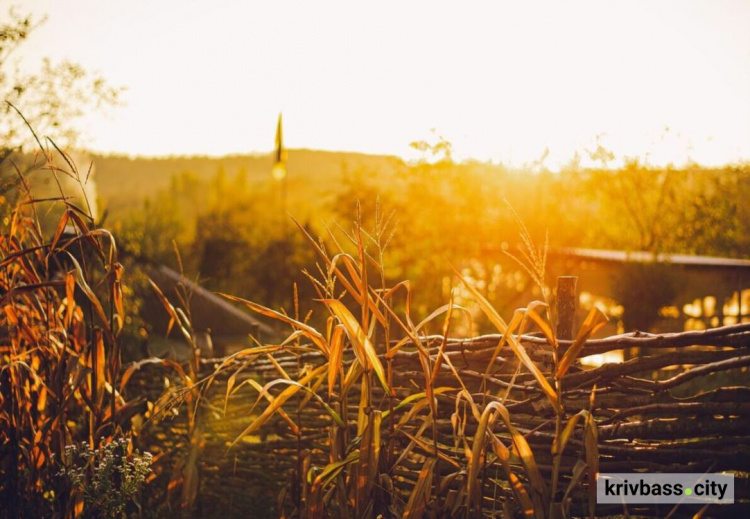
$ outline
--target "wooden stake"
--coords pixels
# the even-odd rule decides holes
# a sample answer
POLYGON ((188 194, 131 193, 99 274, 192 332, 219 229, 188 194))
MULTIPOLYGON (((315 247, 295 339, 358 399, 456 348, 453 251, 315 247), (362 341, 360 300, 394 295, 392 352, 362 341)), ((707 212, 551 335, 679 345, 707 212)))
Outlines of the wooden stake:
POLYGON ((567 340, 572 340, 575 320, 575 315, 577 308, 577 276, 558 276, 557 297, 557 313, 558 317, 557 330, 558 339, 567 340))

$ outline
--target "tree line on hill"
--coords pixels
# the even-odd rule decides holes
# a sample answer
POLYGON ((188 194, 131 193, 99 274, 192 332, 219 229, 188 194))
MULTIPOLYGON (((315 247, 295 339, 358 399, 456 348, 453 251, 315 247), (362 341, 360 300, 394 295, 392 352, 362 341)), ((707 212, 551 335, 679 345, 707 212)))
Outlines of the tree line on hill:
MULTIPOLYGON (((316 291, 302 270, 317 274, 316 255, 292 217, 313 237, 321 236, 326 246, 347 248, 358 213, 372 255, 384 254, 386 285, 408 278, 417 295, 412 307, 419 318, 446 301, 453 265, 471 270, 492 302, 511 312, 520 273, 502 252, 516 250, 521 221, 540 247, 547 239, 550 247, 583 247, 747 258, 750 248, 750 208, 743 202, 750 194, 750 168, 745 165, 720 168, 652 168, 632 160, 619 170, 568 168, 558 173, 521 171, 479 162, 456 163, 450 160, 392 163, 378 171, 365 162, 353 167, 329 152, 329 166, 318 164, 316 174, 308 173, 302 160, 289 169, 287 207, 281 205, 281 185, 268 176, 250 175, 240 163, 231 170, 217 158, 213 175, 202 175, 186 170, 171 176, 167 185, 154 191, 129 209, 110 212, 105 222, 136 255, 177 268, 173 239, 180 250, 184 271, 212 290, 232 293, 274 308, 294 309, 293 284, 297 286, 302 315, 312 308, 316 291)), ((99 183, 106 182, 106 169, 97 171, 99 183)), ((106 208, 109 201, 103 198, 100 204, 106 208)))

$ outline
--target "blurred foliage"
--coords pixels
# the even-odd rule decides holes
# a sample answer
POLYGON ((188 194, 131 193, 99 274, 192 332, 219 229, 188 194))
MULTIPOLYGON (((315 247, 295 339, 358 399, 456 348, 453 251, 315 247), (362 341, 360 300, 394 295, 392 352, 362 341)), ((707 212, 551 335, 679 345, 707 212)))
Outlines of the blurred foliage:
POLYGON ((672 302, 678 293, 679 277, 667 265, 658 263, 630 263, 624 265, 612 281, 613 297, 625 308, 623 319, 627 330, 641 330, 648 331, 659 320, 659 310, 672 302))
MULTIPOLYGON (((441 141, 436 144, 420 143, 424 159, 397 167, 385 166, 383 162, 336 164, 336 154, 328 154, 328 169, 316 163, 315 176, 307 176, 304 162, 290 169, 288 214, 302 218, 311 234, 331 241, 327 228, 340 240, 352 232, 352 221, 359 205, 362 229, 375 233, 377 205, 382 216, 391 216, 388 259, 383 266, 386 280, 409 279, 421 296, 412 309, 421 317, 447 299, 451 264, 468 270, 482 292, 497 308, 512 309, 521 304, 521 293, 534 285, 505 254, 518 252, 518 226, 508 205, 514 208, 535 241, 542 243, 548 233, 550 247, 584 247, 658 253, 685 253, 743 258, 750 254, 750 213, 744 201, 750 194, 750 169, 747 165, 714 169, 693 166, 682 169, 652 167, 630 160, 620 169, 584 169, 574 160, 561 172, 517 170, 498 164, 451 161, 449 146, 441 141)), ((292 283, 296 281, 304 295, 314 295, 310 283, 298 274, 303 268, 314 274, 318 270, 281 202, 281 185, 272 181, 269 172, 250 170, 218 159, 212 176, 185 170, 171 177, 170 185, 149 194, 138 211, 116 211, 111 214, 127 246, 150 259, 176 267, 171 240, 176 239, 190 277, 199 277, 208 288, 246 296, 274 308, 292 309, 292 283)), ((621 302, 636 301, 643 294, 623 293, 628 287, 613 280, 612 291, 618 291, 621 302)), ((665 288, 652 304, 668 304, 675 290, 665 288)), ((611 158, 600 149, 592 153, 607 163, 611 158)), ((375 247, 371 240, 364 240, 369 252, 375 247)), ((290 162, 294 163, 296 150, 290 151, 290 162)), ((139 162, 134 160, 130 166, 137 172, 139 162)))
MULTIPOLYGON (((170 187, 143 201, 142 210, 129 213, 125 218, 115 221, 114 225, 127 256, 132 257, 135 270, 145 264, 164 264, 178 271, 182 269, 188 277, 199 279, 202 285, 211 290, 250 294, 274 308, 291 308, 293 304, 292 283, 298 283, 300 300, 308 300, 316 294, 301 271, 314 266, 313 252, 302 245, 303 237, 287 218, 282 219, 271 197, 251 191, 242 171, 230 178, 221 166, 212 178, 204 181, 189 171, 172 178, 170 187), (178 264, 175 247, 181 252, 183 264, 178 264)), ((146 284, 136 282, 134 286, 136 297, 147 297, 151 290, 146 284)))

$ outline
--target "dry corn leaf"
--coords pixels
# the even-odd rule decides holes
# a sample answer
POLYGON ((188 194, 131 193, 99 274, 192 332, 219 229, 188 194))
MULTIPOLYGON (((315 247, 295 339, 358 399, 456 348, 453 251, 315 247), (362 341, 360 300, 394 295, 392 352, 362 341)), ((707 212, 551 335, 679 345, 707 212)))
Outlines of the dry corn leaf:
POLYGON ((542 389, 555 410, 559 413, 561 409, 556 392, 555 391, 538 368, 531 359, 521 344, 517 341, 513 335, 507 333, 508 326, 502 318, 487 300, 469 283, 454 269, 455 273, 475 298, 488 319, 493 323, 500 333, 506 335, 508 342, 515 354, 531 372, 539 383, 542 389))
POLYGON ((342 364, 344 345, 344 329, 342 325, 337 325, 333 328, 333 332, 329 343, 330 355, 328 363, 328 396, 331 397, 335 386, 336 378, 342 368, 342 364))
POLYGON ((436 458, 428 458, 423 465, 403 513, 403 518, 422 518, 424 513, 425 508, 431 497, 432 484, 432 480, 436 458))
POLYGON ((323 336, 315 329, 308 325, 283 314, 263 306, 244 299, 222 293, 218 293, 218 295, 235 302, 242 304, 255 312, 288 324, 292 327, 301 331, 327 356, 329 355, 328 346, 323 336))
POLYGON ((559 363, 556 373, 558 379, 563 377, 578 357, 588 338, 606 323, 609 319, 597 306, 593 306, 580 328, 576 338, 559 363))
POLYGON ((337 300, 327 299, 322 301, 329 307, 336 317, 340 320, 344 327, 354 348, 355 353, 359 362, 365 370, 373 369, 387 395, 391 393, 385 375, 384 369, 378 357, 373 344, 365 333, 360 324, 343 304, 337 300))

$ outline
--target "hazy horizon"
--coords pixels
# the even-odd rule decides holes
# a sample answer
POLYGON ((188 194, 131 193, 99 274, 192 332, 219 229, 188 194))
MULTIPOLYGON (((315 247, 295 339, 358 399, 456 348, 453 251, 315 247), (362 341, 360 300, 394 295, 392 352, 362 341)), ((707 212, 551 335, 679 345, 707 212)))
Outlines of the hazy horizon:
MULTIPOLYGON (((198 159, 219 160, 239 157, 266 158, 272 159, 274 150, 262 151, 230 152, 222 154, 200 153, 173 153, 156 155, 138 154, 116 151, 101 151, 89 149, 80 149, 76 152, 102 157, 123 158, 133 160, 159 160, 198 159)), ((632 160, 641 166, 648 169, 684 169, 694 167, 708 169, 720 169, 726 167, 741 167, 750 165, 750 159, 742 159, 721 164, 709 165, 693 162, 676 165, 671 163, 663 164, 653 164, 641 161, 641 157, 619 157, 618 161, 613 161, 606 166, 600 163, 594 163, 590 160, 582 161, 581 169, 608 169, 615 170, 623 168, 623 162, 632 160)), ((336 155, 357 155, 373 157, 393 158, 402 161, 406 164, 412 164, 420 162, 420 158, 412 157, 405 157, 390 153, 382 153, 352 150, 323 149, 304 147, 284 148, 289 152, 318 152, 336 155)), ((463 157, 453 161, 459 163, 476 163, 491 166, 503 167, 509 170, 521 171, 541 168, 532 162, 520 164, 505 163, 500 159, 479 159, 472 157, 463 157)), ((557 167, 550 168, 547 164, 542 170, 556 173, 571 165, 564 163, 557 167)))

